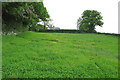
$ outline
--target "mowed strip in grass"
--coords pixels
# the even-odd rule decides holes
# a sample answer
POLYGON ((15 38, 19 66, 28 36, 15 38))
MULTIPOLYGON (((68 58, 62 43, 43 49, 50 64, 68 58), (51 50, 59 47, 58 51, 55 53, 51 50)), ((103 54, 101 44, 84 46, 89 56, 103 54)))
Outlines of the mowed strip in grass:
POLYGON ((7 36, 3 35, 2 38, 3 43, 2 44, 2 77, 5 78, 117 78, 118 76, 118 37, 114 36, 100 34, 96 34, 80 33, 82 34, 74 33, 45 33, 29 32, 25 32, 15 36, 7 36))

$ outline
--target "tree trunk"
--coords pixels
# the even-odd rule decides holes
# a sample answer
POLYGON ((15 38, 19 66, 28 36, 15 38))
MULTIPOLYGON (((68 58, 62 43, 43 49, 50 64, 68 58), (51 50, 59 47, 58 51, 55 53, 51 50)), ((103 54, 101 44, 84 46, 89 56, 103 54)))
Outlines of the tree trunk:
POLYGON ((44 20, 44 31, 46 26, 46 25, 44 20))
POLYGON ((89 30, 91 32, 93 32, 95 28, 96 27, 92 24, 91 23, 89 30))

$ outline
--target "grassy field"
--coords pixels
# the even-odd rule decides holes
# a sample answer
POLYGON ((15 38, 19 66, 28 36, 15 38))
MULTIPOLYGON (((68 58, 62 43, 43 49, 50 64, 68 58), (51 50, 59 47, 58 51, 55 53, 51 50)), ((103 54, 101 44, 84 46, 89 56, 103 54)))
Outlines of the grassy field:
POLYGON ((118 76, 118 37, 109 35, 98 34, 94 34, 82 33, 81 34, 75 33, 45 33, 29 32, 25 32, 15 36, 7 36, 3 35, 2 38, 3 43, 2 44, 2 77, 5 78, 117 78, 118 76))

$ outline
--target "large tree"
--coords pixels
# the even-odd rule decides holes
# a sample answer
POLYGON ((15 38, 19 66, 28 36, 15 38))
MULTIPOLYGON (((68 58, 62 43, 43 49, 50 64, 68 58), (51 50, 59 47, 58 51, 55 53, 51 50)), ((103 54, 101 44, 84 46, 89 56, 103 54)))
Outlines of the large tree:
POLYGON ((79 30, 85 32, 95 32, 95 26, 102 26, 103 24, 102 20, 103 16, 102 18, 101 13, 95 10, 86 10, 82 13, 82 17, 77 20, 77 27, 79 27, 79 30))
POLYGON ((21 31, 28 30, 29 26, 32 25, 32 27, 36 26, 37 22, 39 22, 39 18, 40 19, 43 21, 47 21, 47 18, 49 18, 49 14, 48 14, 47 10, 44 5, 43 2, 3 2, 2 5, 2 15, 3 13, 2 17, 2 21, 3 27, 2 25, 3 32, 8 32, 6 33, 13 31, 13 32, 17 31, 21 31))

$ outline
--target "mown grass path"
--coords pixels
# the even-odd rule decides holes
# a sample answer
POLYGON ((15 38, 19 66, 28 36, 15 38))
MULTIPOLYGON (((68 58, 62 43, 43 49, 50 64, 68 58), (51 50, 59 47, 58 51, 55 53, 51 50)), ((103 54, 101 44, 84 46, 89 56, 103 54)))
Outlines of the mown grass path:
POLYGON ((92 34, 84 33, 78 34, 79 33, 72 34, 74 33, 44 33, 30 32, 26 32, 20 34, 16 36, 2 36, 3 45, 2 46, 2 58, 3 62, 2 67, 3 72, 2 73, 3 78, 117 78, 118 76, 118 37, 108 35, 98 34, 92 34))

